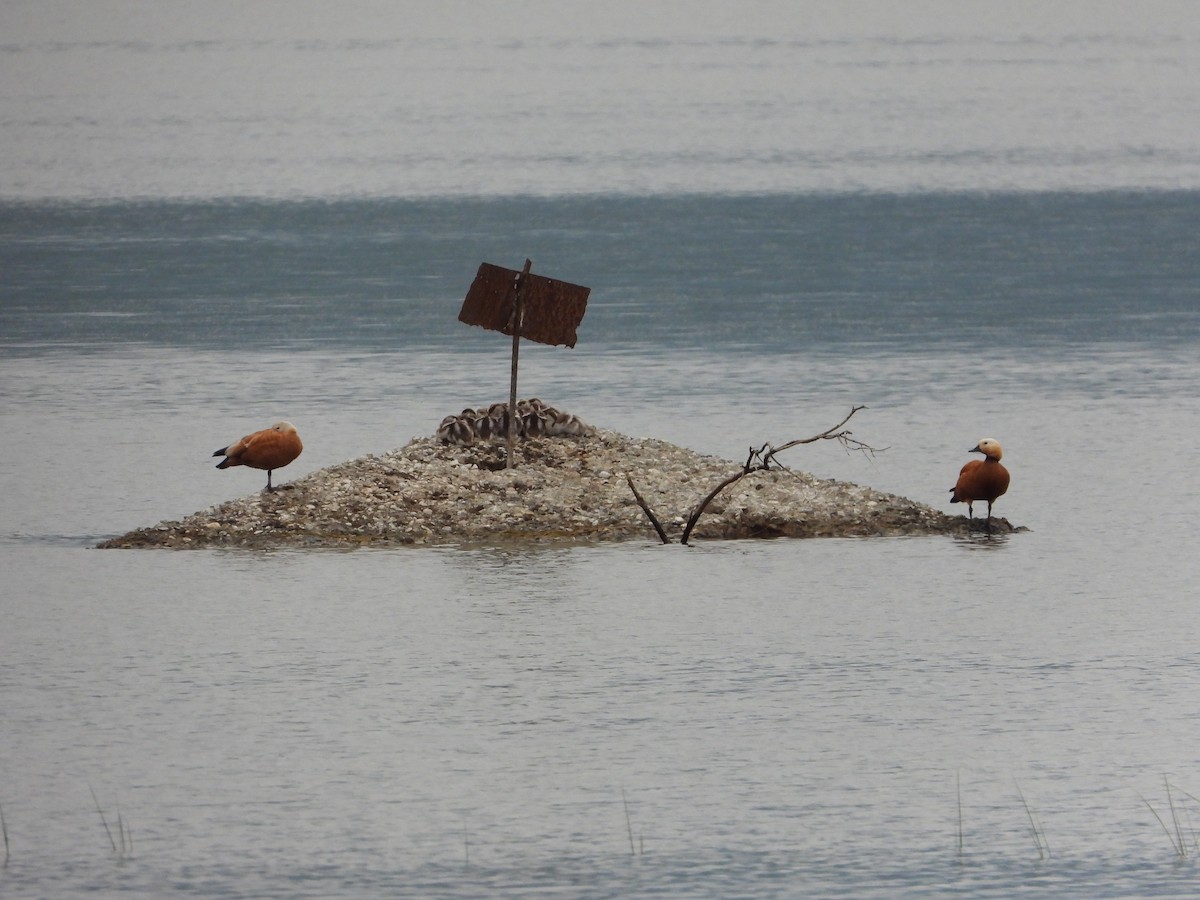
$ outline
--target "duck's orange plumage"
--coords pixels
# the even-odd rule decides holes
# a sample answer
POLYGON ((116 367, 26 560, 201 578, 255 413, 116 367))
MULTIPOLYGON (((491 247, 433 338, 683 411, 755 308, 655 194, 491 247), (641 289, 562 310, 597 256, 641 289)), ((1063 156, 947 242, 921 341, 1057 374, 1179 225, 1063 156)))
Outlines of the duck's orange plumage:
POLYGON ((274 491, 271 481, 272 471, 290 464, 301 454, 303 447, 296 428, 290 422, 282 421, 267 428, 245 436, 233 444, 214 452, 213 456, 225 457, 216 467, 220 469, 241 465, 268 471, 267 491, 274 491))
POLYGON ((1000 443, 992 438, 984 438, 969 452, 979 452, 984 454, 984 460, 972 460, 962 467, 955 487, 950 489, 952 496, 950 502, 967 502, 969 518, 973 515, 973 501, 986 501, 988 505, 988 519, 990 523, 993 502, 1007 491, 1010 481, 1010 474, 1000 461, 1003 453, 1000 443))

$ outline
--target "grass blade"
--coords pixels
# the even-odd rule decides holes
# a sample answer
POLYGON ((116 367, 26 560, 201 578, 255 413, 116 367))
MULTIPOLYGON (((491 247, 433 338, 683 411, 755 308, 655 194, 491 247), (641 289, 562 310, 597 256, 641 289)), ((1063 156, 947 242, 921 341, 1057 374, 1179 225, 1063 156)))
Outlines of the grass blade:
POLYGON ((957 852, 961 856, 963 852, 964 841, 963 836, 963 818, 962 807, 961 784, 961 770, 957 770, 956 775, 957 809, 958 819, 957 852))
POLYGON ((1179 854, 1181 858, 1186 856, 1186 846, 1176 807, 1172 796, 1169 782, 1164 774, 1164 784, 1166 791, 1169 806, 1175 830, 1175 843, 1179 854))
POLYGON ((1162 818, 1150 803, 1144 797, 1140 797, 1150 810, 1171 842, 1173 849, 1177 855, 1182 856, 1181 848, 1176 845, 1174 836, 1162 818))
POLYGON ((627 826, 629 841, 632 855, 638 855, 634 840, 632 829, 630 813, 624 788, 622 787, 621 791, 623 804, 627 826))
POLYGON ((1038 850, 1040 859, 1044 859, 1049 852, 1049 847, 1044 835, 1044 830, 1040 829, 1038 824, 1018 784, 1014 781, 1014 785, 1021 801, 1027 814, 1035 844, 1038 850))
POLYGON ((118 853, 117 846, 93 788, 89 782, 89 790, 93 798, 97 812, 100 816, 104 828, 109 839, 114 853, 118 853))

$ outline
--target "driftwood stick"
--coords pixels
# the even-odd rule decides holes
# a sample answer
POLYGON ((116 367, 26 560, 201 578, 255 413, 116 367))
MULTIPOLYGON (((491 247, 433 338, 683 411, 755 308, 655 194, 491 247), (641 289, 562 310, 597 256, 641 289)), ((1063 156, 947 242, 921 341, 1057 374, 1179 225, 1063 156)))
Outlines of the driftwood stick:
POLYGON ((724 489, 742 478, 749 470, 744 470, 725 479, 705 497, 693 512, 681 537, 681 544, 687 545, 691 533, 708 504, 724 489))
POLYGON ((663 544, 669 544, 670 540, 666 534, 661 524, 636 487, 631 476, 627 474, 626 479, 636 501, 655 529, 663 544))

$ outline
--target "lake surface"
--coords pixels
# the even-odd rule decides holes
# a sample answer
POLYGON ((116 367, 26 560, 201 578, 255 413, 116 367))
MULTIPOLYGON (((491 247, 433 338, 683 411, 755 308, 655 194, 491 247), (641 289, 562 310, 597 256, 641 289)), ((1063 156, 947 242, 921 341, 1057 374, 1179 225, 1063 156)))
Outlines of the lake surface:
POLYGON ((265 1, 203 21, 104 2, 68 17, 55 2, 6 6, 0 61, 0 808, 8 841, 0 892, 6 897, 948 896, 1185 896, 1194 893, 1200 796, 1197 486, 1186 465, 1200 436, 1200 143, 1190 109, 1200 26, 1165 2, 1131 20, 1118 3, 1061 6, 930 4, 943 18, 799 14, 788 4, 751 4, 737 22, 703 2, 686 20, 620 3, 565 19, 532 2, 454 25, 431 5, 400 26, 381 5, 351 4, 336 22, 315 6, 286 19, 265 1), (863 403, 850 426, 874 456, 816 443, 784 454, 790 466, 902 494, 943 509, 968 448, 986 435, 1001 440, 1014 482, 995 512, 1030 530, 1001 537, 658 543, 655 537, 615 545, 288 552, 98 551, 97 541, 260 490, 262 472, 213 469, 212 450, 282 417, 297 423, 306 449, 277 482, 432 433, 444 415, 508 395, 509 341, 455 319, 480 261, 518 268, 529 257, 535 271, 593 288, 576 349, 522 345, 521 388, 600 427, 663 439, 740 463, 749 447, 817 434, 863 403), (533 108, 539 141, 474 136, 533 108), (422 91, 387 88, 399 66, 422 91))
POLYGON ((1144 800, 1171 822, 1167 794, 1195 816, 1197 624, 1194 519, 1198 492, 1181 463, 1200 434, 1195 256, 1189 253, 1198 195, 627 199, 592 203, 579 229, 553 227, 580 212, 578 199, 513 201, 521 227, 500 229, 507 205, 493 201, 6 207, 5 269, 23 273, 6 297, 2 362, 4 607, 2 792, 12 858, 2 876, 13 896, 107 892, 233 896, 775 894, 1180 893, 1194 881, 1191 843, 1182 861, 1144 800), (432 433, 442 415, 507 393, 508 341, 454 319, 479 257, 509 262, 517 246, 594 291, 576 349, 527 346, 521 384, 591 423, 740 460, 749 445, 817 434, 861 402, 854 435, 883 451, 870 458, 824 444, 789 451, 791 465, 911 496, 941 508, 969 446, 986 434, 1003 440, 1014 486, 996 510, 1031 531, 1007 537, 705 543, 689 549, 646 542, 574 548, 241 553, 94 551, 97 540, 260 489, 261 472, 212 469, 211 449, 284 415, 299 424, 307 449, 279 480, 432 433), (88 789, 134 833, 131 859, 114 854, 88 789), (803 235, 840 229, 860 240, 809 245, 803 235), (462 219, 495 244, 437 224, 462 219), (329 220, 344 223, 341 250, 329 247, 329 220), (1025 802, 1045 835, 1049 856, 1032 834, 1025 802))
POLYGON ((335 6, 310 2, 212 0, 194 9, 135 0, 10 0, 0 14, 0 155, 4 161, 3 196, 30 198, 421 196, 956 190, 1057 190, 1126 187, 1169 189, 1200 185, 1200 123, 1195 114, 1195 85, 1200 78, 1200 27, 1189 0, 1093 0, 889 3, 690 0, 649 4, 630 0, 593 4, 522 0, 481 8, 475 3, 348 0, 335 6))

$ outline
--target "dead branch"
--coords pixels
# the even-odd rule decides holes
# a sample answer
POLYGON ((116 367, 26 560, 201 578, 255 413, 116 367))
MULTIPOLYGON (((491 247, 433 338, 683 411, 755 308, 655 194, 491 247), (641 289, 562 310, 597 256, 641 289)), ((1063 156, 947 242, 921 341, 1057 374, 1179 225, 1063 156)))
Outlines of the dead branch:
POLYGON ((636 501, 650 521, 657 532, 663 544, 669 544, 670 540, 666 534, 662 526, 636 487, 630 475, 627 474, 626 478, 629 486, 634 495, 636 501))
POLYGON ((767 442, 757 452, 751 448, 750 455, 745 466, 745 471, 753 471, 757 469, 768 470, 773 463, 781 468, 786 468, 775 458, 778 453, 796 446, 824 440, 837 440, 848 451, 857 451, 872 456, 887 449, 873 447, 852 437, 852 432, 848 430, 839 430, 859 411, 866 408, 865 404, 853 407, 843 420, 825 431, 808 438, 793 440, 776 447, 767 442), (754 459, 758 460, 757 464, 751 464, 754 459))
POLYGON ((682 544, 687 545, 692 531, 710 502, 726 488, 753 471, 768 471, 773 463, 780 468, 786 468, 775 459, 775 454, 799 445, 812 443, 822 440, 837 440, 848 450, 857 450, 872 455, 881 451, 851 437, 851 431, 840 429, 859 411, 866 408, 864 404, 853 407, 843 420, 823 432, 808 438, 794 440, 777 447, 767 443, 757 450, 751 447, 742 471, 724 480, 705 497, 692 513, 681 539, 682 544))
MULTIPOLYGON (((842 428, 859 410, 866 409, 865 404, 853 407, 839 423, 814 436, 790 441, 778 447, 766 442, 757 450, 751 445, 742 471, 728 477, 713 489, 695 508, 688 521, 681 538, 681 544, 687 545, 692 532, 707 507, 718 494, 751 472, 770 470, 772 465, 782 469, 787 468, 775 458, 777 454, 792 447, 824 440, 837 440, 848 451, 854 450, 872 456, 887 449, 873 447, 852 437, 852 432, 842 428)), ((631 477, 627 475, 627 480, 638 504, 654 526, 664 544, 671 543, 663 528, 635 486, 631 477)))
POLYGON ((749 472, 745 470, 729 477, 723 481, 706 496, 696 508, 691 515, 681 538, 681 544, 687 545, 691 533, 708 504, 724 489, 742 478, 749 472))

